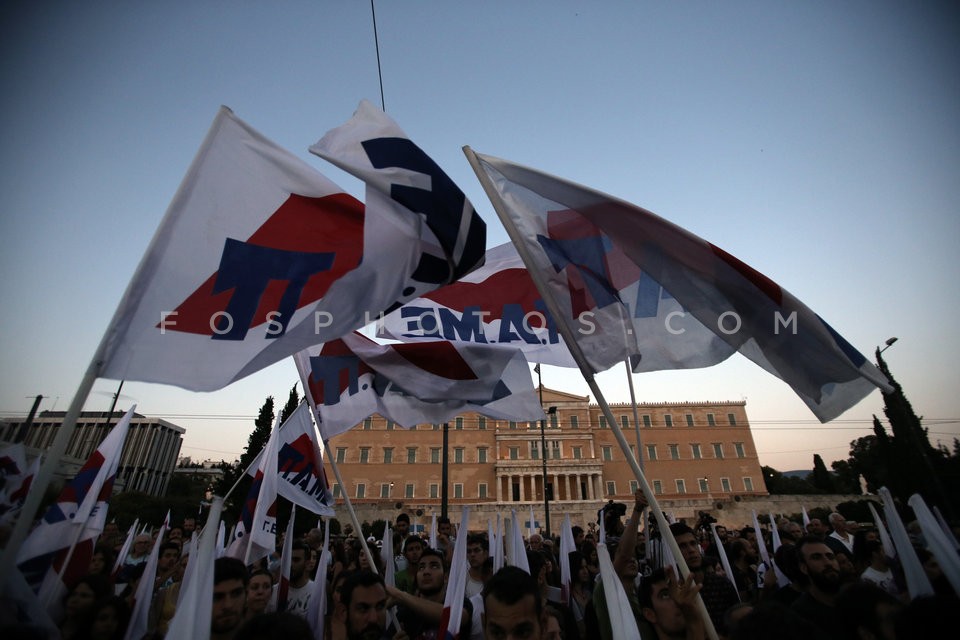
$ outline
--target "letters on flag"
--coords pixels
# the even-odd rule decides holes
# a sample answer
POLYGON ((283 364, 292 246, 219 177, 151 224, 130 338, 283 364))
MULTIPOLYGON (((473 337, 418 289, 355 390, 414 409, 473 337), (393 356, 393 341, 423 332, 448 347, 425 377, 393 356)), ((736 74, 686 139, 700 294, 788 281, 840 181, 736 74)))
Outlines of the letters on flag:
POLYGON ((40 523, 26 539, 17 554, 17 563, 26 580, 37 591, 41 601, 49 605, 60 602, 67 589, 87 572, 96 540, 102 532, 106 521, 109 499, 112 493, 116 471, 135 407, 130 408, 85 463, 74 478, 66 483, 56 501, 46 511, 40 523))
MULTIPOLYGON (((816 314, 773 281, 716 246, 643 209, 582 186, 496 158, 475 154, 478 175, 490 194, 501 206, 496 207, 515 240, 520 241, 533 263, 527 266, 546 276, 549 289, 573 311, 585 307, 616 308, 615 300, 625 298, 618 282, 633 282, 638 269, 681 306, 670 318, 692 323, 683 328, 669 324, 661 334, 668 352, 689 339, 706 340, 702 366, 721 361, 732 348, 789 384, 820 420, 826 422, 842 414, 876 388, 891 389, 881 372, 816 314), (583 286, 569 285, 579 279, 583 286)), ((576 337, 594 371, 602 360, 590 339, 576 337)), ((640 343, 641 362, 652 356, 640 343)))
POLYGON ((478 345, 467 345, 444 342, 380 345, 357 333, 299 353, 294 357, 307 395, 316 408, 321 432, 325 439, 344 432, 375 412, 407 429, 421 423, 440 423, 466 411, 475 411, 494 418, 514 420, 534 420, 542 418, 543 412, 534 390, 527 365, 522 353, 478 345))
MULTIPOLYGON (((465 211, 463 203, 428 198, 430 211, 399 209, 386 197, 371 200, 366 207, 318 172, 247 125, 226 108, 221 109, 138 268, 104 338, 100 377, 166 383, 197 391, 216 390, 307 347, 340 336, 367 323, 379 313, 450 280, 448 264, 457 264, 454 275, 475 265, 472 251, 463 250, 461 263, 444 259, 444 278, 425 277, 422 212, 439 228, 445 224, 472 231, 467 238, 454 232, 460 247, 484 246, 486 232, 465 211)), ((383 162, 404 162, 404 153, 394 151, 383 162)), ((437 194, 398 185, 397 192, 437 194)), ((429 161, 420 151, 419 162, 429 161)), ((387 174, 378 183, 391 182, 387 174)))
MULTIPOLYGON (((301 403, 280 427, 277 455, 278 459, 278 474, 277 490, 278 494, 291 502, 316 514, 330 517, 334 517, 333 500, 323 466, 322 453, 319 444, 319 436, 310 415, 310 407, 308 403, 301 403)), ((250 465, 247 473, 255 478, 263 452, 261 452, 250 465)))

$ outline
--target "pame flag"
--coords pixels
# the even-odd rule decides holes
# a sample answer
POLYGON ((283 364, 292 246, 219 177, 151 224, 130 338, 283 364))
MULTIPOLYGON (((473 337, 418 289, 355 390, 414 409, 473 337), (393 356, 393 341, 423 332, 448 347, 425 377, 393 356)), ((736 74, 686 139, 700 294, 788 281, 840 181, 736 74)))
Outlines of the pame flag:
MULTIPOLYGON (((371 199, 366 207, 318 172, 247 125, 227 109, 222 107, 123 297, 101 347, 100 377, 166 383, 197 391, 216 390, 311 345, 340 336, 363 325, 380 313, 453 278, 467 263, 455 269, 444 259, 444 274, 431 270, 432 277, 423 276, 427 250, 422 240, 426 225, 419 214, 397 206, 387 197, 371 199)), ((463 206, 449 210, 436 203, 428 218, 440 227, 448 214, 456 225, 464 219, 463 206)), ((471 242, 486 240, 482 229, 470 237, 471 242)))
POLYGON ((307 396, 317 412, 319 427, 325 439, 347 430, 375 412, 407 429, 421 423, 443 423, 464 412, 477 412, 493 418, 512 420, 537 420, 544 415, 534 390, 527 363, 521 352, 496 349, 482 345, 462 345, 442 341, 411 344, 382 345, 355 333, 297 354, 295 359, 307 396))
POLYGON ((131 407, 79 470, 75 477, 65 484, 56 501, 46 511, 40 523, 26 539, 17 554, 17 564, 24 577, 38 593, 41 601, 48 605, 60 603, 68 588, 87 573, 95 542, 104 529, 111 494, 120 457, 135 407, 131 407))
MULTIPOLYGON (((639 268, 681 305, 677 320, 691 318, 702 327, 696 332, 671 326, 663 339, 680 343, 707 330, 726 345, 712 351, 721 360, 729 349, 735 349, 790 385, 821 421, 832 420, 857 403, 875 388, 891 389, 882 373, 820 317, 769 278, 718 247, 644 209, 574 183, 494 157, 480 155, 467 152, 511 237, 523 246, 521 253, 530 268, 542 276, 550 292, 574 309, 592 300, 603 308, 614 308, 616 282, 609 277, 624 274, 628 282, 639 268), (566 284, 575 275, 583 280, 584 301, 579 304, 566 284), (611 246, 618 248, 616 262, 609 262, 611 246)), ((576 336, 592 367, 596 359, 594 346, 576 336)))
POLYGON ((277 457, 280 424, 279 417, 258 460, 255 474, 241 511, 241 517, 236 527, 234 540, 224 554, 239 559, 248 565, 272 553, 276 547, 277 517, 278 474, 277 457))
POLYGON ((40 456, 36 456, 29 464, 26 460, 26 451, 23 443, 17 443, 0 449, 0 525, 13 521, 22 507, 29 491, 33 480, 39 471, 40 456))
MULTIPOLYGON (((546 229, 555 236, 550 245, 552 262, 563 267, 557 275, 564 282, 569 303, 567 320, 582 339, 591 344, 607 339, 631 354, 632 369, 637 372, 710 366, 727 357, 733 350, 689 315, 667 291, 625 258, 620 250, 584 218, 573 219, 556 216, 548 220, 546 229), (620 305, 614 332, 599 324, 598 315, 610 315, 598 306, 620 305), (682 332, 684 340, 670 339, 682 332)), ((488 250, 484 266, 453 283, 410 302, 378 321, 379 336, 407 342, 440 339, 522 349, 529 361, 565 367, 577 366, 559 335, 555 321, 512 243, 507 243, 488 250)), ((614 358, 595 358, 596 365, 606 367, 616 363, 614 358)), ((615 346, 610 353, 621 355, 615 346)))
MULTIPOLYGON (((280 426, 277 454, 277 470, 278 476, 277 491, 280 496, 316 514, 332 518, 335 514, 333 508, 334 503, 324 469, 319 436, 312 420, 310 407, 307 402, 302 402, 280 426)), ((260 463, 261 452, 251 464, 247 473, 254 478, 260 463)))

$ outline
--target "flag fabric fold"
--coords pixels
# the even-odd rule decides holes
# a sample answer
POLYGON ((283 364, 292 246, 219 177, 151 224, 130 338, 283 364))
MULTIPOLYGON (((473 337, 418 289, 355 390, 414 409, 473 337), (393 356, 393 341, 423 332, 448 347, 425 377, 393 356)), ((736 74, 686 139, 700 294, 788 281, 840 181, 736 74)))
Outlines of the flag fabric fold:
POLYGON ((37 591, 41 601, 48 606, 60 603, 69 586, 86 574, 96 540, 103 531, 118 464, 135 409, 135 404, 126 413, 87 460, 73 479, 66 483, 56 501, 46 511, 39 525, 32 531, 18 551, 17 564, 27 581, 37 591))
POLYGON ((280 579, 277 591, 276 611, 285 611, 288 604, 291 572, 292 548, 294 536, 294 530, 296 506, 292 506, 290 517, 286 532, 284 536, 283 546, 281 554, 281 566, 280 579))
POLYGON ((960 594, 960 559, 952 542, 940 526, 935 517, 920 494, 914 494, 908 499, 908 504, 913 510, 921 529, 929 551, 933 554, 956 594, 960 594))
POLYGON ((603 587, 607 611, 614 640, 632 640, 640 637, 640 633, 624 588, 614 569, 607 545, 601 541, 597 546, 600 574, 603 587))
POLYGON ((304 388, 317 413, 318 424, 324 440, 346 431, 375 412, 407 429, 421 423, 443 423, 464 412, 473 411, 498 419, 533 420, 542 418, 543 412, 533 387, 526 361, 521 352, 494 349, 481 345, 466 345, 441 342, 381 345, 357 333, 298 353, 295 358, 304 388))
POLYGON ((216 496, 212 501, 207 520, 190 559, 183 579, 175 614, 171 620, 165 638, 209 638, 211 631, 213 591, 214 587, 214 569, 216 550, 216 539, 223 506, 223 498, 216 496))
POLYGON ((124 638, 128 640, 140 640, 148 633, 148 618, 153 597, 160 547, 164 542, 164 537, 170 525, 170 514, 169 509, 155 540, 142 575, 139 581, 135 595, 133 608, 124 638))
MULTIPOLYGON (((570 600, 572 596, 572 591, 571 584, 573 580, 573 569, 570 564, 569 554, 577 550, 572 531, 572 524, 570 520, 569 514, 566 514, 562 525, 560 536, 560 560, 561 577, 562 603, 566 606, 570 606, 570 600)), ((575 570, 579 572, 579 566, 575 570)))
POLYGON ((276 549, 278 476, 278 445, 280 429, 280 416, 278 415, 273 429, 259 459, 259 463, 241 512, 241 517, 237 524, 233 540, 224 555, 239 559, 248 565, 272 553, 276 549))
MULTIPOLYGON (((631 299, 617 285, 642 273, 662 295, 674 299, 681 308, 661 320, 652 308, 645 311, 659 324, 661 353, 653 346, 623 340, 621 329, 611 329, 607 340, 579 331, 576 339, 594 372, 601 370, 607 362, 638 352, 642 361, 669 361, 672 353, 685 351, 687 341, 700 342, 695 350, 700 366, 715 364, 736 350, 788 384, 823 423, 842 414, 876 388, 892 390, 883 374, 818 315, 766 276, 716 246, 646 210, 591 189, 500 159, 466 151, 494 206, 531 269, 541 275, 570 312, 581 308, 599 312, 597 325, 609 329, 622 320, 624 306, 616 301, 631 299), (607 310, 616 310, 606 321, 602 319, 607 310)), ((635 317, 643 305, 638 303, 631 312, 635 317)))
POLYGON ((466 583, 469 566, 466 558, 467 538, 467 532, 469 520, 469 507, 465 506, 462 511, 460 533, 457 537, 452 556, 448 580, 437 638, 445 640, 459 640, 466 583))
POLYGON ((329 533, 330 527, 328 521, 324 527, 324 540, 316 571, 317 579, 314 580, 314 587, 310 602, 317 604, 308 608, 306 616, 307 621, 313 631, 314 640, 323 640, 324 634, 324 623, 327 612, 327 601, 326 592, 327 582, 326 577, 328 568, 332 561, 332 555, 330 550, 329 533))
POLYGON ((896 509, 896 505, 890 492, 886 487, 882 487, 877 491, 884 504, 884 514, 891 537, 896 548, 898 560, 903 571, 908 593, 911 599, 934 594, 932 585, 921 564, 904 525, 896 509))

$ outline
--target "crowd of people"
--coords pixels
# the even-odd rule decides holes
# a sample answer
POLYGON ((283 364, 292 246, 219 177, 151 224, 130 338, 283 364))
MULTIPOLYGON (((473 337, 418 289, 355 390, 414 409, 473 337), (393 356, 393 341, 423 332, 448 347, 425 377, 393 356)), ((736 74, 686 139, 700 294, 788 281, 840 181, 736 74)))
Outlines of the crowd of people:
MULTIPOLYGON (((622 628, 622 618, 610 614, 610 597, 601 578, 601 553, 609 553, 615 577, 607 586, 621 584, 640 637, 662 640, 708 638, 711 625, 721 639, 800 638, 903 640, 942 637, 960 625, 960 600, 921 540, 916 540, 918 553, 936 594, 910 599, 897 561, 887 555, 875 529, 856 526, 834 512, 827 526, 815 518, 805 526, 784 518, 776 522, 780 545, 774 550, 772 527, 732 529, 674 522, 669 526, 690 575, 678 575, 662 535, 649 525, 641 526, 646 502, 638 491, 631 511, 606 509, 599 514, 604 527, 572 528, 576 550, 568 555, 570 583, 563 588, 559 539, 532 532, 525 538, 527 570, 508 565, 496 571, 487 533, 455 531, 448 519, 440 518, 434 547, 410 529, 409 517, 401 513, 392 524, 394 550, 381 555, 374 537, 367 541, 373 552, 367 557, 357 536, 335 536, 329 544, 331 563, 321 568, 324 534, 316 528, 289 544, 289 585, 284 603, 278 604, 283 535, 279 535, 276 552, 249 565, 228 556, 215 560, 210 639, 284 638, 291 640, 315 638, 306 618, 318 610, 325 637, 334 640, 429 640, 438 637, 457 535, 465 535, 468 570, 462 573, 464 592, 459 639, 611 640, 622 628), (317 580, 325 580, 327 603, 313 602, 317 580), (387 584, 383 557, 393 555, 393 579, 387 584)), ((115 561, 126 540, 114 524, 108 524, 96 546, 88 574, 69 589, 58 624, 63 640, 108 640, 124 638, 137 589, 155 541, 150 534, 137 535, 121 562, 115 561)), ((146 638, 162 639, 178 607, 181 580, 190 562, 187 543, 198 524, 192 517, 169 529, 159 547, 146 638)))

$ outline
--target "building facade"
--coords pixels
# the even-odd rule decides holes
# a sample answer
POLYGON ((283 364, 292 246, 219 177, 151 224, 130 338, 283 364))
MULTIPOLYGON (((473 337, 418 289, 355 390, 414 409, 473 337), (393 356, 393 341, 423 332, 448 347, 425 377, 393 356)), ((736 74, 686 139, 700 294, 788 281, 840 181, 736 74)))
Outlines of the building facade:
MULTIPOLYGON (((537 525, 544 529, 548 500, 551 531, 557 531, 565 515, 582 527, 596 520, 598 510, 609 500, 628 503, 639 484, 627 458, 598 406, 589 402, 589 397, 542 389, 545 418, 542 436, 540 421, 516 423, 467 413, 447 424, 448 514, 456 520, 463 505, 471 505, 471 528, 485 528, 488 518, 497 513, 510 517, 512 509, 527 519, 532 508, 537 525)), ((645 477, 664 509, 679 517, 696 518, 698 511, 722 509, 724 504, 768 495, 743 402, 638 404, 639 449, 645 477)), ((432 515, 440 513, 443 481, 443 425, 422 424, 407 431, 376 415, 330 440, 330 449, 344 480, 344 487, 334 484, 334 494, 341 505, 346 492, 362 520, 393 519, 402 511, 410 515, 413 526, 428 528, 432 515)), ((634 456, 638 450, 633 407, 629 404, 610 405, 634 456)))
MULTIPOLYGON (((180 453, 184 428, 161 419, 134 414, 121 456, 114 486, 114 492, 137 491, 156 496, 165 496, 168 483, 180 453)), ((122 412, 81 412, 76 428, 56 473, 54 483, 61 484, 74 476, 87 459, 124 415, 122 412)), ((44 411, 38 415, 30 426, 23 441, 30 456, 41 454, 50 448, 65 416, 65 412, 44 411)), ((20 427, 26 418, 0 421, 0 442, 9 443, 16 441, 20 427)))

